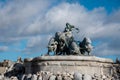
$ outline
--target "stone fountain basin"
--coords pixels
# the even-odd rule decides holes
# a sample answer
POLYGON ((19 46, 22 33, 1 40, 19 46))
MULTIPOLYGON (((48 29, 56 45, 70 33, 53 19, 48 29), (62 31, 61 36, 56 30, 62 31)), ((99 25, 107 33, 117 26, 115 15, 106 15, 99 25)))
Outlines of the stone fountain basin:
POLYGON ((92 75, 96 74, 100 75, 105 74, 111 75, 113 71, 112 72, 113 68, 113 60, 110 59, 102 58, 94 56, 76 56, 70 55, 72 56, 46 56, 36 57, 32 59, 27 59, 23 60, 25 61, 26 72, 25 70, 26 74, 31 73, 36 73, 40 71, 48 71, 54 73, 55 73, 62 72, 60 73, 67 72, 72 73, 76 72, 80 72, 82 74, 87 74, 92 75))

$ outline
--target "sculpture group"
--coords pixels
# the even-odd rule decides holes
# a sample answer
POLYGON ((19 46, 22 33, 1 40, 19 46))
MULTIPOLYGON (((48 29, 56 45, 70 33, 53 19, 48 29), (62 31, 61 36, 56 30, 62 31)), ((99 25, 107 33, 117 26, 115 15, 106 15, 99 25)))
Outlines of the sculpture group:
POLYGON ((85 37, 84 37, 83 41, 79 42, 81 41, 76 41, 74 38, 73 34, 73 30, 76 30, 78 34, 79 30, 79 29, 75 27, 75 26, 68 23, 66 23, 66 26, 63 32, 56 32, 54 37, 51 38, 48 44, 48 54, 47 52, 48 56, 50 52, 54 52, 55 55, 86 55, 86 53, 88 53, 87 55, 90 55, 90 51, 91 52, 93 48, 91 44, 91 40, 89 38, 85 37))

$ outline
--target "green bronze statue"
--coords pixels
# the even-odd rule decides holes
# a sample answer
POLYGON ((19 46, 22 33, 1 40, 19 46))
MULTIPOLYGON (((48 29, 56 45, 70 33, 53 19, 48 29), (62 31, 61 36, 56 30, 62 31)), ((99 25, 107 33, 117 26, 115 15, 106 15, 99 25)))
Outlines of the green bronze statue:
POLYGON ((48 54, 49 56, 49 52, 53 51, 55 54, 56 55, 85 55, 86 51, 87 52, 89 56, 90 54, 89 53, 91 52, 93 47, 92 48, 91 41, 90 39, 85 37, 81 43, 80 41, 79 45, 75 39, 74 41, 74 37, 72 32, 73 30, 77 30, 78 33, 79 31, 79 29, 75 27, 75 26, 68 23, 66 23, 66 26, 63 32, 56 32, 55 36, 54 37, 50 39, 48 46, 48 54))

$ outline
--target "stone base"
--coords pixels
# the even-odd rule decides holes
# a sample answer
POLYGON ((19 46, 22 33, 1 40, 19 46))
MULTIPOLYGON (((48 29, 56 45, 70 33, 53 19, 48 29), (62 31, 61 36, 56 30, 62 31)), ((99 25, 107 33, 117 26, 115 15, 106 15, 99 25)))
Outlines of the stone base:
POLYGON ((1 74, 5 73, 6 69, 6 67, 0 67, 0 74, 1 74))
POLYGON ((56 73, 61 72, 59 73, 67 72, 72 73, 77 72, 81 72, 79 73, 84 74, 95 75, 93 74, 102 75, 106 74, 108 75, 112 75, 113 71, 113 61, 111 59, 101 58, 93 56, 41 56, 43 57, 38 57, 31 59, 25 59, 24 62, 25 60, 26 74, 32 73, 36 73, 40 71, 48 71, 54 73, 56 73))

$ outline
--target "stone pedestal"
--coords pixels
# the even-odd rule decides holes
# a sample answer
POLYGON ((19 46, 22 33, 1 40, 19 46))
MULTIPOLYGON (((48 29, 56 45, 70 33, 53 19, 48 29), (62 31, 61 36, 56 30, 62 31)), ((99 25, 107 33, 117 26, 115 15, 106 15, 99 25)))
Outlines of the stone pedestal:
POLYGON ((0 67, 0 74, 1 74, 5 73, 6 69, 6 67, 0 67))
POLYGON ((29 73, 35 73, 41 71, 48 71, 53 73, 62 72, 60 73, 67 72, 72 73, 76 72, 80 72, 82 74, 95 75, 93 74, 101 75, 108 74, 106 75, 110 75, 114 72, 112 71, 113 69, 113 61, 110 59, 101 58, 93 56, 44 56, 40 57, 37 57, 30 60, 31 59, 25 59, 26 71, 27 75, 29 73))

